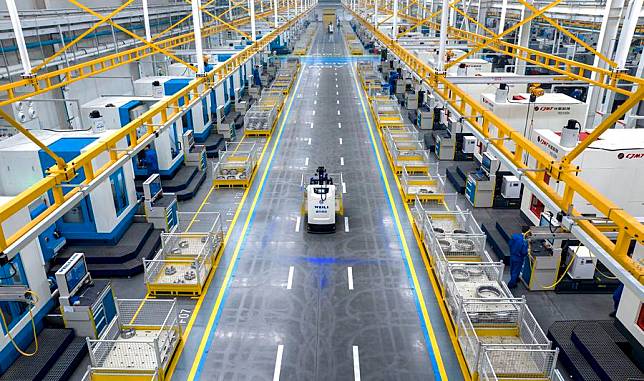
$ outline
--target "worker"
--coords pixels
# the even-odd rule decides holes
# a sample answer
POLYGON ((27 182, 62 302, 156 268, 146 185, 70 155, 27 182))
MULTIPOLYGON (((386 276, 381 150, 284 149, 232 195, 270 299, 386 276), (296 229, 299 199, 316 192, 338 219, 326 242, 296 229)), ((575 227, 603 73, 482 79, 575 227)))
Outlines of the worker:
POLYGON ((510 257, 510 271, 511 277, 508 286, 511 289, 516 288, 524 261, 528 253, 528 243, 526 238, 529 233, 529 226, 523 226, 520 233, 513 233, 509 241, 510 257))
POLYGON ((262 83, 261 85, 260 69, 260 65, 257 65, 253 68, 252 73, 255 87, 256 86, 261 87, 262 83))
POLYGON ((616 317, 617 312, 621 298, 622 293, 623 291, 624 285, 625 284, 621 283, 620 284, 615 290, 612 296, 614 304, 614 311, 609 314, 610 317, 616 317))
POLYGON ((158 173, 159 169, 158 164, 158 160, 156 152, 149 144, 144 150, 139 153, 137 157, 138 159, 138 163, 140 168, 146 168, 149 174, 154 173, 158 173))

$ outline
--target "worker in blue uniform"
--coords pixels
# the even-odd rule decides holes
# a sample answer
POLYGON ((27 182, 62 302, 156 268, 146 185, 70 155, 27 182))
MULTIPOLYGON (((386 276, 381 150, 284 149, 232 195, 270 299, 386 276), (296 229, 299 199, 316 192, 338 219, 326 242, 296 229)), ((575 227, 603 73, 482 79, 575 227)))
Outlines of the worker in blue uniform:
POLYGON ((261 66, 257 65, 253 68, 252 73, 253 78, 254 82, 254 85, 257 86, 261 87, 262 84, 261 83, 260 70, 259 72, 260 67, 261 66))
POLYGON ((139 153, 138 157, 139 167, 141 168, 145 168, 148 170, 148 174, 158 173, 159 171, 158 163, 158 159, 156 151, 152 149, 149 144, 143 151, 139 153))
POLYGON ((511 277, 508 283, 508 288, 515 288, 517 285, 523 264, 528 253, 528 242, 526 238, 529 233, 529 226, 522 226, 522 233, 513 233, 509 241, 510 257, 510 271, 511 277))

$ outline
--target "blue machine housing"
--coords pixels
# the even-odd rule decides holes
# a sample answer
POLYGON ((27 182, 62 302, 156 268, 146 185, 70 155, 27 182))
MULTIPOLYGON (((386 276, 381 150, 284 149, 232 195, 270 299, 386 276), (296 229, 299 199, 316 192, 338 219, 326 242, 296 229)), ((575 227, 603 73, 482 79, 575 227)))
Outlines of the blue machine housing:
MULTIPOLYGON (((66 240, 56 229, 57 227, 55 223, 46 228, 38 237, 41 248, 43 259, 46 262, 50 261, 65 244, 66 240)), ((32 220, 39 216, 41 214, 47 209, 47 205, 41 203, 30 210, 30 216, 32 220)))
MULTIPOLYGON (((194 132, 194 128, 192 110, 188 110, 182 117, 182 121, 184 130, 193 130, 194 136, 196 142, 204 142, 210 134, 213 126, 212 118, 207 115, 207 112, 204 112, 204 131, 200 132, 194 132)), ((164 91, 165 95, 173 95, 188 85, 192 79, 190 78, 175 78, 164 82, 164 91)), ((204 110, 207 110, 207 102, 204 98, 202 105, 204 110)), ((180 106, 184 104, 183 99, 179 99, 179 104, 180 106)))
MULTIPOLYGON (((63 217, 56 221, 54 229, 67 239, 90 244, 94 243, 99 244, 107 243, 116 244, 130 225, 137 209, 131 207, 129 212, 111 232, 97 232, 90 197, 88 194, 79 202, 76 212, 77 219, 71 219, 63 217)), ((93 137, 64 137, 47 146, 53 152, 66 161, 71 161, 80 155, 82 149, 98 139, 93 137)), ((41 148, 38 152, 43 175, 46 175, 47 169, 55 165, 55 161, 45 152, 41 148)), ((80 169, 76 177, 68 183, 72 184, 78 184, 85 180, 84 170, 80 169)), ((126 210, 130 206, 125 193, 126 204, 121 208, 121 212, 126 210)), ((126 188, 115 187, 115 191, 126 192, 126 188)), ((111 176, 115 176, 123 172, 122 167, 111 176)), ((63 194, 67 193, 72 188, 63 188, 63 194)), ((53 202, 53 195, 49 191, 49 200, 53 202)), ((117 197, 123 199, 122 194, 117 197)))

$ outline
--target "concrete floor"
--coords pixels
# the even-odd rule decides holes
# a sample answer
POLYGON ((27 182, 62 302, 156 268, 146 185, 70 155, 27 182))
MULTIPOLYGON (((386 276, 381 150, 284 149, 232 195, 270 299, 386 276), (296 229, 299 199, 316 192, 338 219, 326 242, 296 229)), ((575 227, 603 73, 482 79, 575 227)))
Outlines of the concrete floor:
MULTIPOLYGON (((347 54, 341 32, 330 37, 321 26, 308 55, 302 59, 301 77, 291 92, 292 104, 284 108, 281 121, 269 142, 255 179, 235 220, 235 212, 243 198, 243 190, 231 189, 210 191, 209 186, 203 186, 195 198, 181 204, 180 211, 221 212, 226 228, 233 227, 221 261, 195 319, 173 375, 172 380, 200 379, 215 380, 272 380, 277 368, 282 380, 354 380, 354 346, 358 347, 360 375, 364 380, 417 380, 438 379, 437 355, 429 342, 429 331, 434 333, 448 380, 460 380, 462 376, 436 300, 396 189, 390 188, 393 204, 389 200, 386 182, 393 184, 394 178, 385 162, 380 174, 376 151, 385 160, 377 135, 373 145, 355 81, 355 61, 347 54), (316 167, 324 165, 330 173, 342 172, 346 187, 344 202, 348 224, 342 218, 334 235, 312 235, 305 233, 300 208, 302 197, 301 181, 312 175, 316 167), (430 321, 425 322, 420 311, 418 295, 422 293, 430 321), (418 278, 419 290, 414 287, 410 275, 412 267, 418 278), (404 242, 409 248, 409 260, 405 259, 404 242), (349 267, 352 272, 352 290, 349 286, 349 267), (278 368, 278 351, 282 353, 278 368)), ((550 292, 529 292, 520 286, 514 294, 525 295, 534 314, 544 330, 555 320, 580 319, 606 319, 612 308, 611 295, 561 295, 550 292)), ((144 278, 113 279, 115 295, 129 298, 145 296, 144 278)), ((474 209, 479 223, 502 219, 522 224, 517 210, 474 209)), ((182 301, 182 309, 193 314, 196 302, 190 299, 182 301)), ((73 379, 80 379, 86 368, 83 364, 73 379)), ((458 205, 472 209, 462 196, 458 205)), ((455 163, 441 163, 442 170, 455 163)))
MULTIPOLYGON (((277 140, 269 144, 277 144, 265 181, 258 177, 261 193, 249 217, 245 205, 221 264, 172 378, 184 381, 195 363, 197 378, 219 380, 273 379, 279 345, 283 346, 280 371, 283 380, 354 380, 354 345, 358 348, 361 377, 371 380, 433 379, 437 373, 436 358, 427 340, 427 329, 419 314, 417 293, 410 281, 408 268, 377 164, 355 82, 353 61, 345 58, 346 54, 341 34, 336 32, 332 40, 321 28, 310 50, 311 57, 303 59, 301 77, 293 91, 293 104, 284 110, 286 120, 277 140), (302 176, 308 178, 319 165, 325 165, 330 173, 342 173, 347 186, 344 200, 348 225, 341 219, 336 235, 312 235, 305 233, 300 214, 302 176), (213 309, 213 301, 223 286, 224 298, 218 310, 213 309), (229 280, 221 274, 233 262, 229 280), (205 322, 212 316, 216 318, 206 331, 205 322), (349 285, 348 267, 352 270, 352 289, 349 285), (208 338, 201 350, 197 349, 203 337, 208 338), (247 218, 247 230, 237 232, 247 218), (293 276, 289 286, 289 271, 293 276)), ((462 378, 426 274, 418 270, 421 287, 449 380, 462 378)), ((417 247, 410 247, 414 267, 422 264, 417 247)), ((409 243, 411 228, 406 220, 402 229, 409 243)), ((392 182, 391 173, 384 172, 392 182)))

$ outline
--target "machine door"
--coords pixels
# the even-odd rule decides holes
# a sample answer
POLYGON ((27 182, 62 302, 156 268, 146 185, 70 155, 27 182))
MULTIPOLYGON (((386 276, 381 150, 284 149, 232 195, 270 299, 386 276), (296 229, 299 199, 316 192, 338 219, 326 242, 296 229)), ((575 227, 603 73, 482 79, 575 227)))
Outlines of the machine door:
POLYGON ((173 123, 169 133, 171 146, 171 150, 172 158, 176 158, 179 154, 181 149, 181 143, 179 139, 177 123, 173 123))
POLYGON ((119 168, 118 170, 109 177, 113 198, 115 208, 117 217, 128 207, 129 203, 123 168, 119 168))

